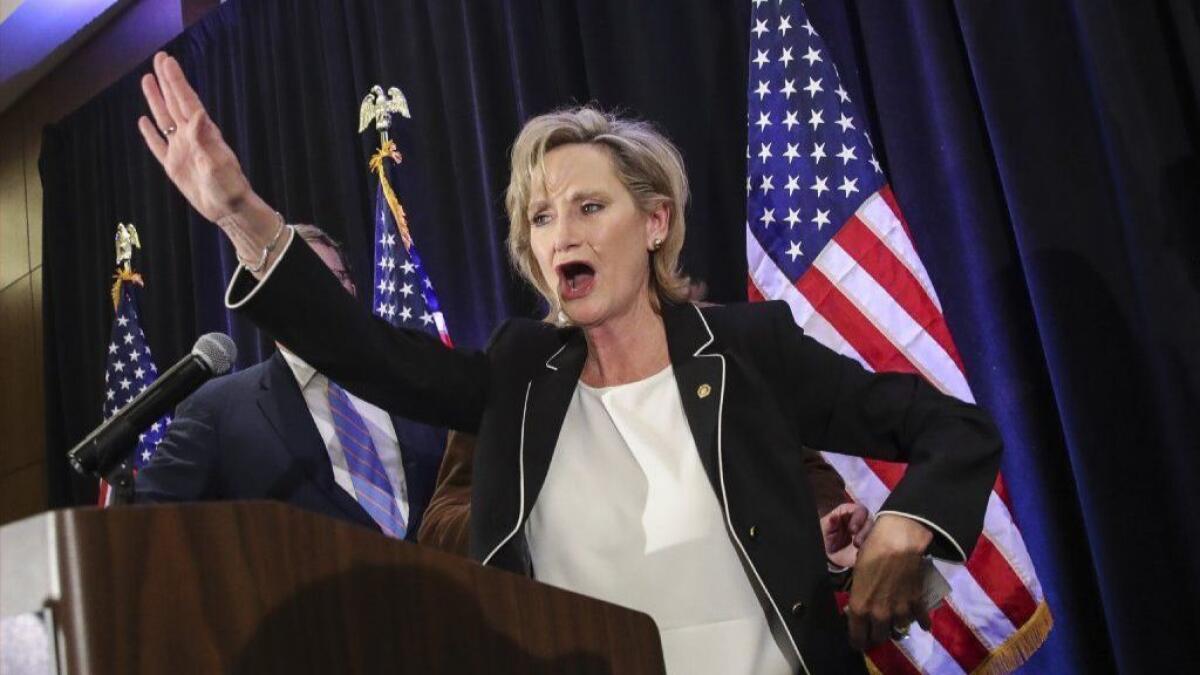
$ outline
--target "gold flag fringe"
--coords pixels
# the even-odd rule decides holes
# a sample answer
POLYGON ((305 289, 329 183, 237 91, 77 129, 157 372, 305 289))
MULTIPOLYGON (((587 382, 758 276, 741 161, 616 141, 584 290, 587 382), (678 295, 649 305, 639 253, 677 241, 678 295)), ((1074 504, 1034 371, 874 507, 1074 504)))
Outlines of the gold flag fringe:
MULTIPOLYGON (((992 651, 986 659, 973 671, 971 675, 998 675, 1010 673, 1025 663, 1045 642, 1053 626, 1053 618, 1047 603, 1043 600, 1028 621, 1002 644, 992 651)), ((867 669, 871 675, 884 675, 870 659, 864 657, 867 669)))
POLYGON ((390 159, 398 164, 403 159, 396 147, 395 142, 389 139, 382 142, 375 154, 370 159, 369 166, 377 175, 385 197, 406 249, 411 248, 412 240, 408 226, 405 212, 396 195, 387 177, 384 161, 390 159))
POLYGON ((971 675, 989 675, 1010 673, 1025 663, 1046 640, 1053 626, 1053 618, 1047 603, 1043 600, 1028 621, 1001 645, 996 649, 973 671, 971 675))
POLYGON ((119 304, 121 284, 124 282, 130 282, 140 286, 144 286, 144 282, 142 276, 138 273, 134 272, 130 269, 119 269, 114 275, 114 281, 111 292, 114 309, 115 311, 119 304))

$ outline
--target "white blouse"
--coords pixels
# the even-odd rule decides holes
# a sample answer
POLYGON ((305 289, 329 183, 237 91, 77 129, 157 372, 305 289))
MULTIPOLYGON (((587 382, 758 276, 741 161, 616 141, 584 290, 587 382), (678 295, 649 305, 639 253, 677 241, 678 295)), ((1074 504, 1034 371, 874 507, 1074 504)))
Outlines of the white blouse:
POLYGON ((641 382, 596 389, 580 382, 571 400, 545 482, 525 528, 537 580, 644 612, 654 618, 661 635, 668 674, 784 674, 792 671, 772 636, 763 609, 730 541, 720 504, 704 472, 684 411, 671 366, 641 382))

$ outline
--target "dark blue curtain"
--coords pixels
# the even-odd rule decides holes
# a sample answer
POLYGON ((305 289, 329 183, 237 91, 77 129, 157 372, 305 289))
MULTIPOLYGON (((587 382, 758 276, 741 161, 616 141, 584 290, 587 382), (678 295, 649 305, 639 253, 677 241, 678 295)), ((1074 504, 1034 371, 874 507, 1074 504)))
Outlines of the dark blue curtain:
MULTIPOLYGON (((808 0, 814 26, 827 37, 845 81, 870 113, 873 136, 946 312, 977 397, 997 418, 1006 439, 1004 468, 1014 509, 1057 621, 1053 634, 1026 672, 1158 672, 1186 668, 1187 642, 1200 632, 1200 552, 1192 516, 1200 505, 1200 292, 1200 13, 1194 2, 1094 0, 896 2, 889 0, 808 0)), ((748 2, 344 0, 239 1, 224 5, 170 45, 239 155, 254 186, 292 221, 314 221, 344 241, 369 288, 372 183, 365 166, 375 139, 355 135, 358 102, 372 83, 402 87, 415 115, 392 133, 405 156, 397 186, 456 342, 478 347, 502 317, 539 311, 503 258, 506 151, 524 119, 563 104, 594 100, 658 122, 682 147, 694 187, 684 265, 722 302, 744 298, 744 185, 748 2)), ((266 356, 270 340, 224 309, 220 298, 235 261, 215 229, 187 209, 143 147, 133 122, 144 111, 137 83, 143 68, 45 132, 41 168, 45 194, 45 354, 50 495, 56 507, 88 500, 93 486, 70 477, 61 454, 99 421, 115 223, 137 223, 145 247, 134 261, 148 283, 141 297, 144 325, 160 367, 182 356, 199 333, 221 329, 236 338, 243 367, 266 356)))
POLYGON ((1029 668, 1033 672, 1175 672, 1186 664, 1185 647, 1200 627, 1200 556, 1194 523, 1200 474, 1200 294, 1200 217, 1200 11, 1195 3, 1088 0, 1048 2, 966 2, 952 3, 811 3, 841 46, 840 63, 856 63, 860 82, 874 103, 875 123, 901 203, 942 300, 976 394, 999 421, 1007 441, 1004 468, 1018 519, 1058 622, 1051 641, 1029 668))

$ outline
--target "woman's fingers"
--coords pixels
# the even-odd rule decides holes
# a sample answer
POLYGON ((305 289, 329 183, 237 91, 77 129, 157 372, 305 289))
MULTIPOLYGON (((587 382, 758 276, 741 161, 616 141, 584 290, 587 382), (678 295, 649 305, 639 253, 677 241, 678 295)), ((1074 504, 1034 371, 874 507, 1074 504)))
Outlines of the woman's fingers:
POLYGON ((931 630, 932 622, 928 609, 921 608, 916 615, 916 621, 921 628, 927 631, 931 630))
POLYGON ((890 618, 879 616, 871 616, 869 622, 870 626, 869 631, 869 637, 866 645, 864 649, 869 649, 891 639, 893 622, 890 618))
POLYGON ((185 122, 204 109, 199 97, 188 81, 177 60, 170 56, 166 56, 162 61, 162 72, 167 81, 170 99, 174 107, 179 113, 181 121, 185 122))
POLYGON ((194 115, 184 124, 180 131, 187 139, 199 149, 208 150, 208 148, 204 148, 201 137, 202 129, 207 118, 206 114, 202 113, 194 115))
POLYGON ((154 68, 156 79, 162 94, 162 98, 168 113, 176 126, 180 126, 186 122, 186 118, 178 107, 176 96, 173 91, 175 84, 169 75, 168 63, 172 60, 164 52, 158 52, 154 58, 154 68))
POLYGON ((866 612, 848 615, 848 628, 850 643, 855 649, 866 651, 891 638, 892 623, 884 617, 878 617, 866 612))
POLYGON ((166 65, 172 84, 172 89, 176 96, 176 102, 183 114, 189 118, 199 112, 204 111, 204 107, 194 89, 190 84, 176 59, 169 57, 166 65))
POLYGON ((913 603, 901 603, 892 609, 891 617, 888 622, 890 625, 889 634, 894 630, 903 634, 907 634, 908 629, 915 620, 913 609, 916 605, 913 603))
POLYGON ((864 650, 868 648, 869 632, 869 624, 864 616, 852 613, 848 613, 848 627, 849 639, 852 646, 859 650, 864 650))
MULTIPOLYGON (((884 611, 879 609, 854 611, 848 608, 846 613, 849 637, 851 645, 858 650, 866 651, 884 642, 908 633, 906 628, 913 623, 914 617, 905 611, 884 611)), ((923 613, 917 617, 918 624, 927 629, 929 624, 922 621, 928 622, 928 615, 923 613)))
POLYGON ((147 146, 158 161, 165 166, 167 150, 167 143, 160 134, 154 123, 147 116, 141 116, 138 120, 138 127, 145 141, 147 146))
POLYGON ((852 534, 856 534, 860 532, 867 523, 869 517, 869 513, 866 508, 858 504, 853 504, 849 514, 848 526, 852 534))
POLYGON ((167 109, 165 101, 157 79, 153 74, 146 74, 141 80, 141 87, 157 128, 161 130, 165 130, 175 125, 174 120, 167 109))

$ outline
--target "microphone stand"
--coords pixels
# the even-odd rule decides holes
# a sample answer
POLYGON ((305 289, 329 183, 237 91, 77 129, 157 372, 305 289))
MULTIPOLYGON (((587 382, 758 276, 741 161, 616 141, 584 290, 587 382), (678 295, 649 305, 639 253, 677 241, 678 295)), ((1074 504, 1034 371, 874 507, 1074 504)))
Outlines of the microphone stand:
POLYGON ((129 458, 136 449, 136 441, 129 444, 128 448, 120 456, 124 458, 104 475, 104 480, 109 484, 111 492, 111 505, 125 505, 132 504, 134 500, 134 470, 129 458))

